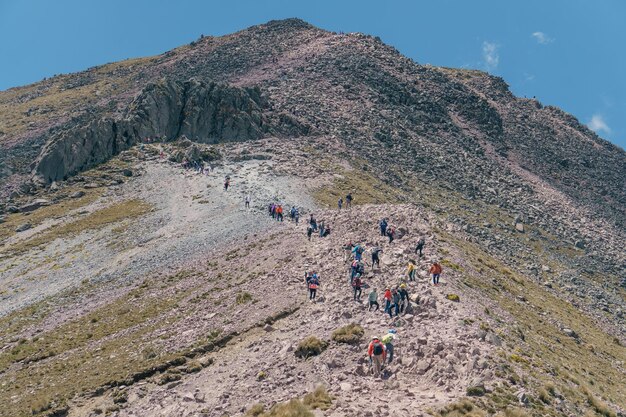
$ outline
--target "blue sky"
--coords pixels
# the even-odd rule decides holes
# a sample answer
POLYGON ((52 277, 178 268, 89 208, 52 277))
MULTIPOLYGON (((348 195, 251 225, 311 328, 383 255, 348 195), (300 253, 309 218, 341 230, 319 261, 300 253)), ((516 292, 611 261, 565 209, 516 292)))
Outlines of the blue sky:
POLYGON ((482 69, 503 77, 517 96, 537 97, 544 104, 556 105, 573 114, 603 137, 626 149, 626 7, 626 0, 527 0, 511 1, 495 0, 381 1, 319 0, 304 2, 292 0, 208 1, 176 0, 0 0, 0 90, 33 82, 58 73, 74 72, 96 65, 128 58, 157 54, 191 41, 201 35, 222 35, 273 19, 299 17, 324 29, 347 32, 358 31, 380 36, 384 41, 418 62, 444 66, 482 69))

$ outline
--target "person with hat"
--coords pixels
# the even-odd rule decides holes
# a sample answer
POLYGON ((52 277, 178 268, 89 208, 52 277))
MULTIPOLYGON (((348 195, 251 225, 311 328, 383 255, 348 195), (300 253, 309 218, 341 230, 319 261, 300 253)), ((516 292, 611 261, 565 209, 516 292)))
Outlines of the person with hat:
POLYGON ((397 333, 395 329, 389 329, 387 334, 381 339, 381 342, 385 345, 385 349, 386 355, 388 358, 388 363, 392 363, 394 349, 393 342, 397 337, 397 333))
POLYGON ((399 293, 401 299, 400 302, 400 312, 403 313, 405 309, 409 304, 409 294, 407 289, 407 285, 403 282, 399 287, 398 293, 399 293))
POLYGON ((416 266, 414 261, 413 260, 409 260, 407 269, 407 273, 410 281, 415 281, 415 275, 417 267, 416 266))
POLYGON ((386 352, 384 344, 381 342, 377 336, 374 336, 368 347, 368 354, 370 362, 373 366, 373 372, 374 376, 379 376, 381 372, 383 364, 385 363, 386 357, 386 352))

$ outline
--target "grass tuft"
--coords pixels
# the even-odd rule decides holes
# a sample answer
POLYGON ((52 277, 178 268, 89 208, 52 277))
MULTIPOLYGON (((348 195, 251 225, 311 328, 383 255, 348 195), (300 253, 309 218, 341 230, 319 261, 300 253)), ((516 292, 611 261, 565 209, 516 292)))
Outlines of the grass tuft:
POLYGON ((332 404, 333 398, 328 393, 324 386, 320 385, 312 392, 305 395, 303 399, 303 404, 310 408, 313 409, 327 410, 332 404))
POLYGON ((447 294, 446 297, 449 300, 455 302, 460 302, 460 297, 456 294, 447 294))
POLYGON ((295 352, 295 356, 304 359, 321 354, 327 347, 328 345, 327 341, 323 341, 314 336, 309 336, 300 342, 295 352))
POLYGON ((354 344, 358 343, 362 338, 364 334, 364 330, 359 324, 353 323, 346 326, 342 327, 338 329, 333 332, 331 338, 335 341, 339 343, 354 344))
POLYGON ((244 304, 250 302, 252 299, 253 298, 251 294, 247 292, 243 292, 236 295, 236 303, 239 304, 244 304))

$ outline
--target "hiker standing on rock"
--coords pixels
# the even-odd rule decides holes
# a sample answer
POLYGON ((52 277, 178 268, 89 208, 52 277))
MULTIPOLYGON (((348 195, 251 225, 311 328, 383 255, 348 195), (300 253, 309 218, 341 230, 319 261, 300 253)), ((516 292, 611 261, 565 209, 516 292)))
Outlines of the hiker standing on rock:
POLYGON ((340 197, 337 203, 338 207, 339 212, 342 208, 343 203, 343 199, 340 197))
POLYGON ((421 258, 423 255, 422 251, 423 251, 425 245, 425 241, 424 237, 420 237, 420 238, 417 243, 415 250, 416 255, 419 251, 419 257, 421 258))
POLYGON ((368 302, 369 304, 368 311, 371 311, 372 306, 376 305, 375 311, 378 311, 379 307, 377 290, 375 287, 370 293, 368 296, 368 302))
POLYGON ((319 278, 320 277, 316 274, 318 273, 313 273, 308 282, 309 298, 309 300, 315 300, 317 290, 320 285, 319 278))
POLYGON ((307 236, 309 241, 311 241, 311 238, 313 233, 313 229, 311 225, 310 224, 307 228, 307 236))
POLYGON ((245 201, 245 208, 248 209, 250 208, 250 202, 251 198, 249 194, 247 196, 246 194, 245 201))
POLYGON ((391 308, 392 298, 392 293, 390 289, 388 288, 386 288, 384 293, 383 298, 385 301, 385 306, 384 313, 388 313, 389 312, 391 308))
POLYGON ((354 246, 351 241, 350 241, 343 246, 344 252, 344 262, 347 262, 350 258, 352 251, 352 250, 354 246))
POLYGON ((346 202, 346 208, 351 208, 351 206, 353 198, 351 194, 352 193, 348 193, 345 200, 346 202))
POLYGON ((370 359, 370 364, 373 365, 373 372, 374 376, 378 377, 381 373, 382 367, 386 359, 386 354, 385 347, 378 337, 374 336, 371 342, 368 347, 368 355, 370 359))
POLYGON ((377 246, 379 245, 377 245, 371 250, 372 266, 372 270, 374 269, 374 265, 375 265, 380 268, 380 259, 379 254, 384 251, 377 246))
POLYGON ((408 266, 407 268, 407 272, 409 279, 409 281, 415 281, 415 275, 417 267, 416 266, 413 260, 409 260, 408 266))
POLYGON ((439 286, 439 280, 440 276, 442 273, 442 268, 440 264, 436 261, 433 261, 433 262, 429 270, 430 273, 432 277, 432 281, 435 286, 439 286))
POLYGON ((315 231, 317 230, 317 224, 316 219, 315 219, 313 214, 311 212, 310 216, 309 223, 314 232, 315 231))
POLYGON ((399 289, 398 291, 401 299, 400 312, 403 313, 406 308, 409 304, 410 303, 409 294, 407 289, 407 285, 403 283, 404 284, 401 284, 399 289))
POLYGON ((225 177, 224 186, 224 191, 227 191, 229 187, 230 183, 230 177, 228 176, 225 177))
POLYGON ((381 236, 386 236, 386 231, 388 224, 387 220, 388 219, 384 218, 379 222, 380 232, 381 232, 381 236))
POLYGON ((277 219, 277 221, 283 222, 283 210, 282 205, 278 205, 276 209, 277 219))
POLYGON ((359 244, 356 244, 352 251, 354 254, 354 258, 355 260, 360 262, 362 258, 362 255, 365 249, 359 244))
POLYGON ((296 207, 295 209, 294 216, 294 220, 297 226, 299 223, 299 211, 296 207))
POLYGON ((388 226, 386 230, 386 234, 389 239, 389 244, 390 242, 391 244, 395 237, 395 230, 392 226, 388 226))
POLYGON ((352 280, 358 275, 356 274, 361 274, 365 272, 363 266, 360 262, 355 259, 350 266, 350 284, 352 284, 352 280))
POLYGON ((392 306, 395 311, 396 318, 399 314, 400 296, 396 288, 395 288, 391 291, 392 301, 391 299, 392 305, 389 309, 388 311, 390 318, 393 318, 392 311, 392 306))
POLYGON ((354 301, 360 301, 362 291, 361 289, 362 283, 361 276, 362 275, 357 273, 353 280, 352 281, 352 285, 354 289, 354 301))

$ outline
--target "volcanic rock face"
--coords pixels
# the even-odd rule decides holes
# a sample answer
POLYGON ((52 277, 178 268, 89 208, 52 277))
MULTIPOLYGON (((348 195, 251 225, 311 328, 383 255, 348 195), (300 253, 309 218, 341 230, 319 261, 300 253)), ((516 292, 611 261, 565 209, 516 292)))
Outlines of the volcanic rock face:
POLYGON ((235 88, 213 83, 206 83, 193 80, 186 82, 165 82, 148 86, 130 107, 128 119, 137 137, 142 138, 159 136, 171 140, 183 135, 194 141, 206 143, 216 143, 222 141, 242 141, 261 138, 264 134, 263 105, 259 90, 235 88))
POLYGON ((265 119, 263 109, 267 106, 257 89, 231 87, 215 83, 191 80, 186 82, 165 81, 149 85, 128 108, 123 119, 102 118, 62 131, 46 145, 35 165, 35 173, 48 182, 63 179, 107 160, 121 151, 146 138, 156 138, 168 141, 184 136, 196 142, 211 143, 257 139, 269 132, 279 132, 281 127, 294 127, 282 118, 273 128, 265 119))

